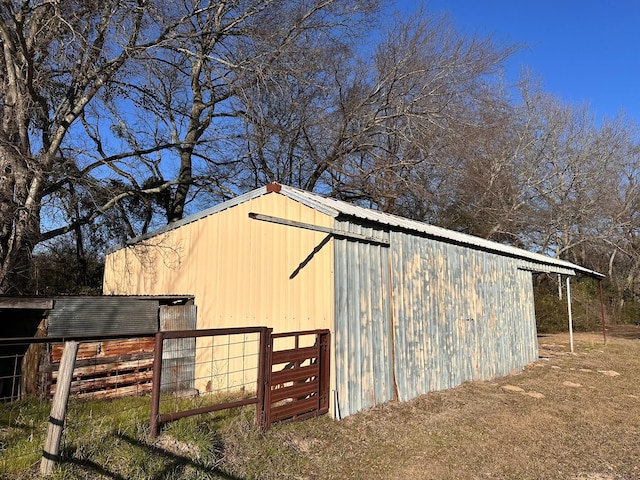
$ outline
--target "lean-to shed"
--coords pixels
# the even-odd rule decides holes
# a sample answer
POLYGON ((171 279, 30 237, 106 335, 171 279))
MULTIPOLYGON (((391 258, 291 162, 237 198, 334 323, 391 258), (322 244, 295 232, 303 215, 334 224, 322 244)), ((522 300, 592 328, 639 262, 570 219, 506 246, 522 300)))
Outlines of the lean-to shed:
POLYGON ((135 240, 110 252, 106 258, 104 294, 168 294, 181 291, 194 295, 198 311, 197 328, 263 325, 273 327, 275 332, 328 328, 332 331, 331 383, 334 415, 340 418, 391 399, 407 400, 431 391, 453 387, 465 381, 487 379, 519 370, 538 357, 533 293, 532 272, 550 272, 569 276, 581 273, 599 277, 598 273, 572 263, 414 221, 360 207, 289 187, 273 184, 245 194, 135 240))
MULTIPOLYGON (((0 401, 36 396, 49 397, 54 393, 63 348, 62 339, 81 339, 81 345, 77 354, 71 392, 79 398, 109 398, 150 392, 151 388, 154 342, 153 335, 159 331, 195 328, 196 310, 190 296, 63 296, 48 297, 0 296, 0 401), (30 337, 38 337, 37 341, 30 342, 30 337)), ((163 362, 163 377, 171 381, 175 390, 188 390, 193 382, 192 368, 195 348, 181 350, 180 355, 163 362)))

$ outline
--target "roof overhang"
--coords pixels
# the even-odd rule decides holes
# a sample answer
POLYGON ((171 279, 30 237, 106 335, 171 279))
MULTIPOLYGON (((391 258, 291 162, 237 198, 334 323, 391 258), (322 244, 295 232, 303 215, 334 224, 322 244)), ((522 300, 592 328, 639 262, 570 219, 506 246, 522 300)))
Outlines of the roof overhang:
POLYGON ((20 309, 43 310, 52 310, 55 301, 51 298, 31 297, 1 296, 0 299, 0 310, 7 309, 20 309))

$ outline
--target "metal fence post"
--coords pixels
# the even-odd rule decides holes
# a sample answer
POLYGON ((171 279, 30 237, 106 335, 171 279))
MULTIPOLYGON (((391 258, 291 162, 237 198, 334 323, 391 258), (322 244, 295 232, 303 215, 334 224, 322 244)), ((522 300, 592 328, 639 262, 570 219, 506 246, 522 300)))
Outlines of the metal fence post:
POLYGON ((15 354, 14 359, 14 365, 12 381, 11 393, 10 398, 10 402, 14 402, 14 394, 15 396, 15 400, 19 400, 19 394, 17 391, 16 385, 16 381, 18 374, 18 362, 19 354, 15 354))
POLYGON ((150 436, 153 438, 157 437, 159 430, 159 408, 161 384, 162 363, 163 345, 163 332, 157 332, 155 336, 155 342, 153 368, 153 370, 151 404, 150 423, 150 436))
POLYGON ((273 328, 266 328, 265 341, 264 349, 261 353, 261 357, 260 361, 262 365, 261 371, 263 376, 263 389, 262 406, 263 412, 262 414, 263 420, 260 426, 263 430, 268 430, 271 425, 271 380, 272 366, 273 336, 272 338, 273 328))
POLYGON ((265 359, 267 348, 267 343, 268 327, 263 327, 260 332, 259 347, 257 384, 256 387, 257 400, 256 409, 256 423, 259 428, 264 428, 265 418, 265 406, 264 402, 265 394, 265 380, 266 376, 265 371, 265 359))
POLYGON ((329 409, 330 374, 330 342, 331 334, 328 332, 319 334, 320 354, 319 358, 320 366, 319 389, 319 413, 322 414, 327 413, 329 409))

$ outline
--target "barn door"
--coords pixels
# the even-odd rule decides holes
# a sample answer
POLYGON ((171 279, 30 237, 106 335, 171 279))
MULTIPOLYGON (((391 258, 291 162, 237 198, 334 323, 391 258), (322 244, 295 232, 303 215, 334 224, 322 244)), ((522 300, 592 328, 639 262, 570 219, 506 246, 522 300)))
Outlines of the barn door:
MULTIPOLYGON (((335 357, 334 370, 336 374, 334 405, 336 418, 343 417, 394 398, 394 393, 390 307, 389 244, 368 242, 345 238, 336 238, 334 242, 335 267, 335 357)), ((387 232, 370 228, 359 228, 351 223, 340 228, 382 238, 389 236, 387 232)))
MULTIPOLYGON (((182 338, 180 339, 168 339, 164 341, 162 359, 161 392, 173 392, 193 390, 195 381, 195 364, 196 338, 182 338)), ((196 305, 181 305, 179 306, 160 306, 160 331, 191 330, 196 329, 196 305)))

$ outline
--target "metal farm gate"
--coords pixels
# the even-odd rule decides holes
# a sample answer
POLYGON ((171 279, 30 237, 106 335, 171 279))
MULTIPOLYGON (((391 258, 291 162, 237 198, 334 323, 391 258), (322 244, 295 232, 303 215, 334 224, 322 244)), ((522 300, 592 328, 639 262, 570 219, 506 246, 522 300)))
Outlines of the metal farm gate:
POLYGON ((330 330, 313 330, 309 331, 275 334, 271 335, 271 347, 266 364, 266 386, 264 401, 265 425, 267 429, 273 422, 289 420, 301 420, 324 414, 329 411, 330 365, 330 330), (276 342, 282 344, 281 349, 276 350, 276 342))
MULTIPOLYGON (((151 436, 157 436, 161 424, 181 418, 248 405, 256 404, 256 422, 262 429, 268 429, 274 422, 302 420, 324 414, 329 411, 330 369, 330 330, 315 330, 273 334, 271 328, 263 327, 221 329, 160 331, 156 334, 154 351, 155 355, 150 427, 151 436), (236 390, 242 394, 242 398, 233 397, 216 402, 215 390, 211 392, 214 402, 194 408, 184 407, 169 411, 164 411, 160 403, 165 404, 170 401, 165 392, 180 392, 173 385, 176 381, 181 385, 186 385, 187 372, 201 371, 203 366, 213 361, 212 352, 235 346, 237 348, 226 358, 237 365, 219 375, 226 377, 242 374, 250 379, 236 390), (253 340, 242 342, 228 339, 239 336, 244 337, 253 336, 253 340), (180 375, 175 375, 175 359, 180 359, 180 375), (197 338, 201 345, 196 353, 193 348, 197 338)), ((206 394, 198 402, 205 403, 206 394)), ((195 383, 191 379, 189 387, 195 383)))

